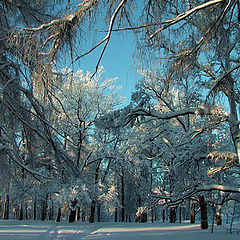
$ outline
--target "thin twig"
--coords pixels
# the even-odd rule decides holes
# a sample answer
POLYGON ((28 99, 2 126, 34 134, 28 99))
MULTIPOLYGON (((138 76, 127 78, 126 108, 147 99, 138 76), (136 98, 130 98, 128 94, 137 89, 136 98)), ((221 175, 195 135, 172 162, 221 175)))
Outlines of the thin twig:
POLYGON ((122 0, 118 6, 115 10, 110 20, 109 27, 108 31, 105 37, 101 40, 93 47, 89 50, 83 54, 77 57, 74 61, 75 62, 81 58, 85 56, 90 53, 101 45, 105 42, 105 44, 102 51, 97 63, 95 70, 91 77, 92 79, 94 75, 95 75, 97 71, 101 61, 106 49, 110 39, 112 31, 113 26, 117 15, 120 10, 125 4, 127 0, 122 0))

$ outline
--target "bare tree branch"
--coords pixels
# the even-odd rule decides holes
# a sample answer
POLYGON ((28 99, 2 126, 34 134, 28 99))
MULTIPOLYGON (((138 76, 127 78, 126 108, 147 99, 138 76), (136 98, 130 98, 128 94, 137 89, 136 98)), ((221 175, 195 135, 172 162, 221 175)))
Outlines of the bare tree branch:
POLYGON ((41 31, 45 29, 49 28, 55 25, 58 25, 64 23, 72 23, 77 20, 78 20, 88 11, 100 1, 98 0, 85 0, 77 6, 79 6, 79 9, 73 13, 69 15, 59 19, 55 19, 50 22, 46 23, 43 24, 38 27, 34 28, 25 28, 22 30, 33 32, 41 31))
POLYGON ((219 4, 225 1, 226 0, 212 0, 197 6, 185 12, 180 14, 174 18, 169 19, 163 22, 162 25, 165 24, 163 27, 161 27, 158 29, 152 34, 147 38, 150 40, 163 30, 185 19, 194 13, 205 8, 215 5, 219 4))
POLYGON ((105 44, 102 51, 95 68, 95 70, 91 77, 92 78, 96 73, 98 69, 100 63, 107 47, 110 39, 114 23, 117 15, 120 10, 125 4, 127 0, 122 0, 118 6, 115 10, 110 20, 109 27, 108 31, 105 37, 101 40, 93 47, 83 54, 77 57, 74 61, 75 62, 81 58, 85 56, 90 53, 97 48, 102 44, 105 42, 105 44))
POLYGON ((164 205, 171 206, 180 204, 181 203, 185 200, 191 197, 195 194, 199 192, 207 191, 211 191, 215 190, 224 192, 235 193, 240 193, 240 188, 229 186, 220 185, 216 184, 209 184, 211 185, 193 187, 193 188, 181 196, 177 198, 173 198, 169 196, 165 195, 153 194, 151 197, 159 199, 156 201, 162 200, 166 200, 166 202, 161 205, 164 205))

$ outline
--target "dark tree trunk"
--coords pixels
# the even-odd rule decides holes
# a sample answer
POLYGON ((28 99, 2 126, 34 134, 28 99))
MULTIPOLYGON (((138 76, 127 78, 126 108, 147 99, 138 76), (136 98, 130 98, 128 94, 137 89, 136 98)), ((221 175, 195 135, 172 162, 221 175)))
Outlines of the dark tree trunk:
POLYGON ((51 201, 51 206, 49 208, 49 220, 53 220, 54 218, 54 206, 53 201, 51 195, 52 194, 49 194, 49 198, 51 201))
POLYGON ((216 221, 216 225, 222 225, 222 208, 221 207, 223 206, 219 206, 216 212, 215 217, 216 221))
POLYGON ((182 207, 180 205, 179 210, 179 223, 183 222, 182 221, 182 207))
POLYGON ((61 220, 61 207, 59 207, 58 210, 57 219, 56 217, 56 222, 60 222, 61 220))
POLYGON ((182 207, 182 218, 183 220, 187 220, 186 207, 184 207, 186 206, 182 207))
POLYGON ((28 217, 28 207, 26 202, 25 209, 25 218, 27 221, 28 217))
POLYGON ((165 222, 165 209, 163 209, 162 212, 162 221, 165 222))
POLYGON ((154 212, 152 208, 151 210, 151 223, 155 222, 154 221, 154 212))
POLYGON ((77 207, 77 212, 76 221, 80 221, 80 207, 77 207))
POLYGON ((221 213, 217 212, 216 212, 215 217, 216 221, 216 225, 222 225, 222 220, 221 213))
POLYGON ((176 208, 174 207, 170 207, 170 223, 175 223, 176 221, 176 208))
POLYGON ((34 199, 33 213, 33 217, 35 221, 36 219, 36 214, 37 216, 36 212, 37 214, 37 210, 36 207, 37 209, 36 203, 36 199, 34 199))
POLYGON ((147 214, 148 213, 144 212, 142 214, 141 212, 140 219, 141 224, 142 223, 146 223, 147 221, 147 214))
MULTIPOLYGON (((94 223, 95 219, 95 212, 96 204, 96 200, 93 199, 91 203, 90 211, 89 222, 90 223, 94 223)), ((96 172, 95 177, 95 185, 99 184, 98 183, 99 171, 101 164, 101 160, 103 159, 100 159, 97 164, 96 172)))
POLYGON ((124 182, 124 171, 122 171, 121 182, 121 202, 122 206, 121 213, 121 222, 124 222, 125 214, 125 194, 124 196, 125 192, 124 194, 125 189, 124 182))
POLYGON ((15 212, 14 213, 14 219, 17 220, 19 219, 19 214, 18 216, 19 212, 19 207, 17 207, 15 212))
POLYGON ((114 215, 114 222, 117 222, 118 220, 118 210, 119 209, 115 208, 114 215))
POLYGON ((79 200, 75 199, 71 201, 70 212, 69 219, 69 223, 75 222, 76 220, 76 206, 78 201, 79 200))
POLYGON ((0 219, 2 216, 2 199, 0 195, 0 219))
POLYGON ((201 229, 208 229, 208 225, 207 210, 207 202, 205 200, 204 196, 200 196, 199 194, 199 200, 201 215, 201 229))
POLYGON ((190 205, 190 222, 191 224, 195 223, 195 204, 191 199, 190 202, 191 200, 190 205))
POLYGON ((100 222, 101 220, 101 208, 100 203, 97 203, 97 221, 100 222))
POLYGON ((23 206, 22 201, 19 205, 19 220, 23 220, 23 206))
POLYGON ((85 222, 86 221, 86 217, 84 209, 82 212, 82 221, 85 222))
POLYGON ((92 200, 91 205, 90 212, 89 223, 94 223, 95 215, 95 208, 96 204, 95 200, 92 200))
POLYGON ((44 221, 46 220, 47 212, 47 201, 46 200, 42 200, 42 211, 41 220, 44 221))
POLYGON ((3 214, 3 218, 4 220, 8 220, 9 218, 9 196, 10 195, 6 194, 4 204, 3 214))

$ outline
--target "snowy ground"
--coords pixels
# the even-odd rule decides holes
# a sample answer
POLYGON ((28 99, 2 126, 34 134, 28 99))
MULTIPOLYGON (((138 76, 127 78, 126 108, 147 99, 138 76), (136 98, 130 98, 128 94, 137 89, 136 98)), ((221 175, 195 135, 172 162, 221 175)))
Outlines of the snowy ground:
POLYGON ((42 239, 77 240, 209 240, 240 240, 240 234, 233 234, 229 235, 224 227, 215 227, 212 234, 210 229, 206 230, 201 230, 198 223, 193 225, 188 223, 177 224, 161 223, 148 224, 132 223, 102 223, 90 224, 78 222, 73 224, 66 223, 57 223, 50 221, 45 222, 37 221, 8 221, 0 220, 0 240, 21 240, 25 239, 38 240, 42 239))

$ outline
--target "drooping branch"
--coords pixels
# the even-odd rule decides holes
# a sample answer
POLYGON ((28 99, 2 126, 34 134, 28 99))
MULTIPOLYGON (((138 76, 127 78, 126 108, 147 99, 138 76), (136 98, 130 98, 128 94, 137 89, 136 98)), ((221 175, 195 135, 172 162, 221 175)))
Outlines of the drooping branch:
POLYGON ((90 53, 101 45, 105 42, 105 44, 99 58, 95 68, 95 70, 91 77, 91 78, 95 75, 97 71, 103 56, 108 45, 111 35, 114 23, 117 15, 121 8, 125 5, 126 1, 127 0, 122 0, 118 6, 115 10, 112 16, 111 17, 108 30, 106 36, 101 40, 93 47, 83 54, 77 57, 74 62, 76 62, 76 61, 90 53))
POLYGON ((174 18, 168 19, 161 24, 165 26, 163 26, 158 29, 152 34, 147 38, 150 40, 156 36, 159 33, 163 30, 185 19, 191 15, 199 11, 208 7, 216 5, 221 3, 225 1, 226 0, 211 0, 213 1, 209 1, 197 6, 192 8, 189 10, 185 12, 180 14, 174 18))
POLYGON ((79 9, 73 13, 66 16, 62 18, 52 20, 52 21, 43 24, 38 27, 32 28, 24 28, 23 30, 31 32, 36 32, 41 31, 45 29, 49 28, 55 25, 58 25, 64 23, 74 24, 77 21, 81 20, 81 17, 86 13, 92 8, 96 5, 98 4, 99 0, 86 0, 84 1, 78 5, 79 7, 79 9))
POLYGON ((166 120, 171 119, 190 114, 203 115, 207 115, 209 116, 216 115, 228 118, 229 116, 227 112, 221 111, 220 112, 215 110, 216 109, 203 108, 191 107, 178 110, 172 112, 164 113, 163 114, 156 110, 152 109, 146 109, 141 107, 137 107, 131 111, 128 116, 130 117, 133 116, 137 117, 138 116, 149 116, 154 117, 158 119, 164 119, 166 120))
POLYGON ((152 197, 157 199, 157 202, 159 202, 159 200, 165 200, 165 202, 159 205, 165 205, 169 206, 178 205, 185 201, 187 199, 188 199, 196 194, 196 193, 201 192, 207 191, 209 192, 214 190, 219 191, 231 193, 240 193, 240 188, 229 186, 214 184, 209 184, 211 185, 199 186, 193 187, 192 189, 188 191, 184 194, 177 198, 174 198, 164 194, 163 195, 157 194, 153 194, 152 197))
POLYGON ((210 89, 208 94, 206 98, 207 100, 208 98, 213 91, 222 83, 222 80, 223 82, 225 78, 234 71, 240 68, 240 63, 238 64, 237 64, 226 71, 224 73, 214 80, 214 84, 211 89, 210 89))

